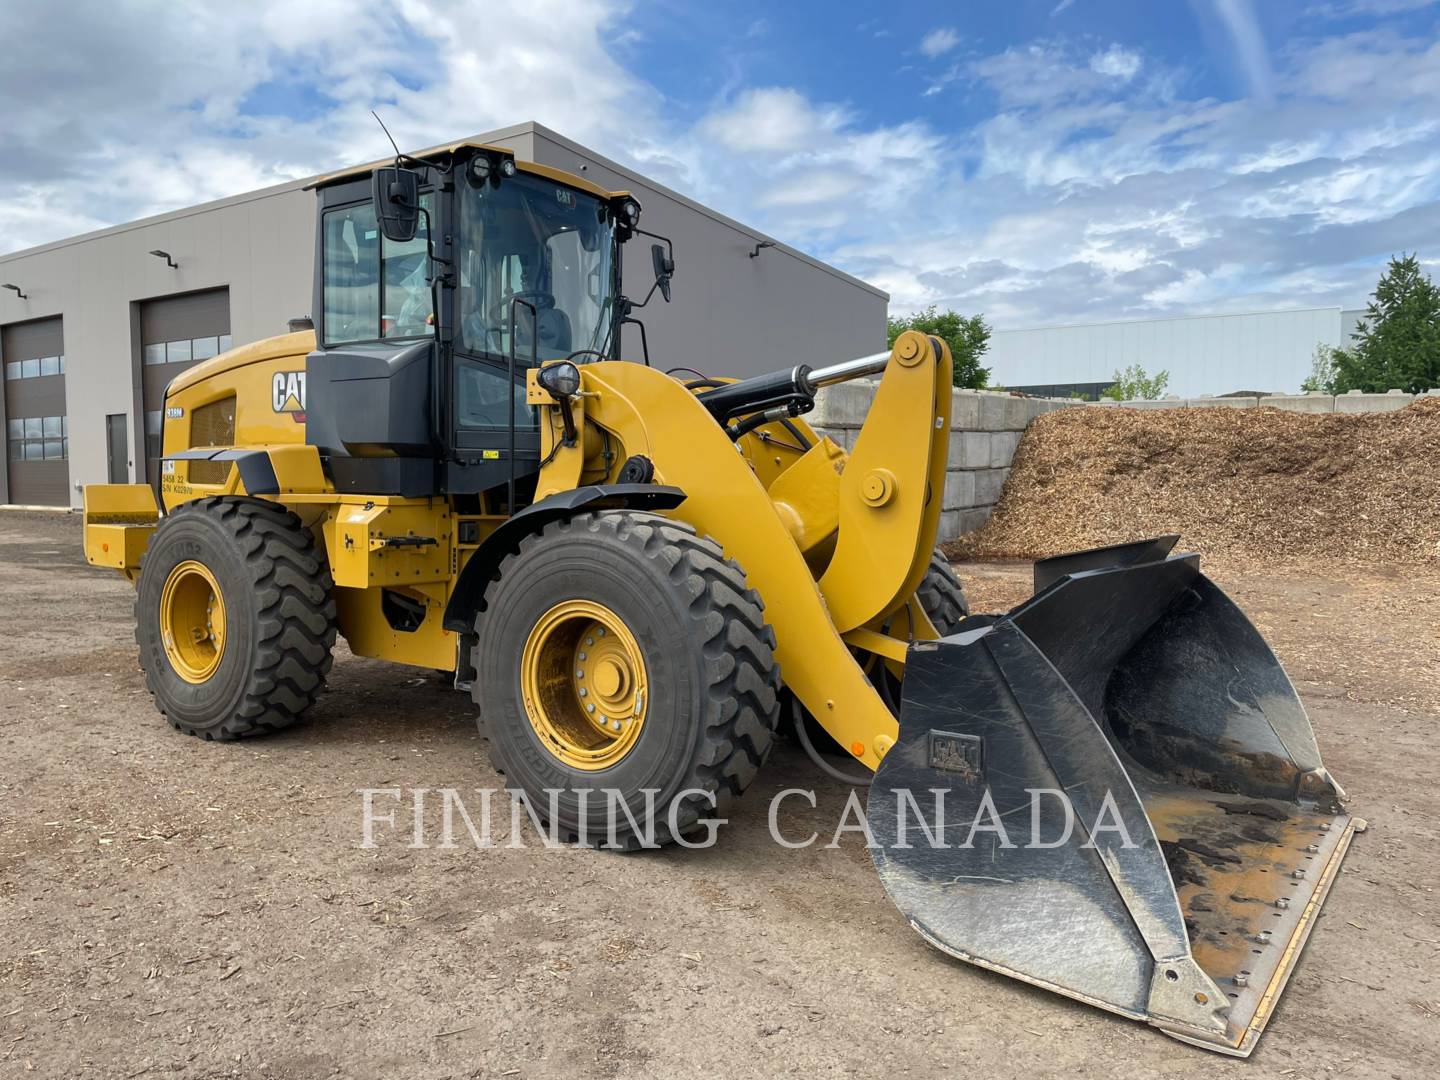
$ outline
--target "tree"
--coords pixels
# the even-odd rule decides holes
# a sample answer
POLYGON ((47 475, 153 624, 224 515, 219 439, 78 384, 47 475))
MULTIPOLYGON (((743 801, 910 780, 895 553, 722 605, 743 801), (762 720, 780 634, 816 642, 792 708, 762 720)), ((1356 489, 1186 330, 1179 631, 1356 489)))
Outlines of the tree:
POLYGON ((1102 391, 1101 397, 1116 401, 1147 400, 1159 399, 1167 390, 1169 377, 1168 371, 1162 370, 1152 377, 1140 365, 1132 365, 1123 372, 1117 370, 1113 377, 1113 384, 1102 391))
POLYGON ((1440 386, 1440 290, 1422 270, 1416 255, 1392 256, 1358 327, 1352 348, 1333 350, 1333 371, 1324 389, 1333 394, 1353 390, 1382 393, 1394 387, 1413 393, 1440 386))
POLYGON ((951 350, 953 366, 953 386, 975 389, 985 389, 990 370, 980 366, 980 359, 987 349, 991 330, 984 320, 983 315, 963 316, 950 309, 940 313, 933 305, 909 317, 887 317, 887 346, 892 347, 900 334, 907 330, 915 330, 944 339, 951 350))
POLYGON ((1312 354, 1312 374, 1301 382, 1301 392, 1323 391, 1327 393, 1334 393, 1335 373, 1336 366, 1335 355, 1338 350, 1333 346, 1322 342, 1317 344, 1312 354))

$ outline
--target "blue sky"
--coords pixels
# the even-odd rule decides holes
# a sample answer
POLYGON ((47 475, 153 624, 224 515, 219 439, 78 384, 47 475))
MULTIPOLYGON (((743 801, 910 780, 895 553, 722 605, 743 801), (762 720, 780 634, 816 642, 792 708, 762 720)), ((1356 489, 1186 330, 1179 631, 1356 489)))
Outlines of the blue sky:
POLYGON ((997 327, 1362 302, 1390 253, 1414 249, 1432 267, 1440 251, 1440 5, 1428 0, 1011 0, 1005 3, 696 3, 643 0, 259 0, 185 5, 83 0, 74 7, 9 4, 0 11, 0 39, 28 43, 1 67, 0 250, 10 250, 376 156, 380 149, 369 109, 377 106, 404 145, 417 146, 532 118, 889 291, 897 312, 931 304, 985 312, 997 327))

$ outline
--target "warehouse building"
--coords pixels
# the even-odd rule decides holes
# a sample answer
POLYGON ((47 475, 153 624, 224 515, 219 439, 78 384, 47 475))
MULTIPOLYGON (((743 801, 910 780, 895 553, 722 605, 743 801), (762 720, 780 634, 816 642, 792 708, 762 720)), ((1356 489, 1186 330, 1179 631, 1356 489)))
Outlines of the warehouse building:
MULTIPOLYGON (((315 245, 315 196, 307 178, 0 257, 0 360, 4 364, 5 470, 0 475, 0 504, 79 506, 82 484, 154 481, 164 388, 182 370, 227 348, 285 332, 288 319, 310 313, 315 245)), ((819 366, 884 349, 887 294, 674 192, 536 123, 526 123, 474 137, 513 150, 517 157, 575 173, 607 188, 631 190, 643 206, 643 228, 673 239, 677 266, 672 304, 654 302, 640 313, 656 366, 685 366, 709 375, 744 376, 803 363, 819 366)), ((644 249, 625 263, 626 293, 641 298, 651 284, 651 263, 644 249)), ((627 358, 639 359, 639 338, 632 334, 625 340, 627 358)))
POLYGON ((1068 397, 1076 395, 1092 399, 1112 383, 1115 372, 1137 365, 1152 375, 1165 370, 1170 375, 1167 393, 1184 398, 1247 391, 1294 394, 1311 374, 1317 345, 1347 345, 1364 310, 1329 307, 1292 310, 995 330, 985 359, 993 383, 1037 396, 1068 397))

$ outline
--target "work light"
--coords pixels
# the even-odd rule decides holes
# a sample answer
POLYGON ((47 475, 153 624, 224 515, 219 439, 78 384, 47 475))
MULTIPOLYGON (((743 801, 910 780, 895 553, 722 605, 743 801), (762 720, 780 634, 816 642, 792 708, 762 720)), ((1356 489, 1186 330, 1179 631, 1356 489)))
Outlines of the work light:
POLYGON ((536 376, 538 383, 558 400, 572 397, 580 388, 580 372, 574 363, 566 361, 544 366, 536 376))

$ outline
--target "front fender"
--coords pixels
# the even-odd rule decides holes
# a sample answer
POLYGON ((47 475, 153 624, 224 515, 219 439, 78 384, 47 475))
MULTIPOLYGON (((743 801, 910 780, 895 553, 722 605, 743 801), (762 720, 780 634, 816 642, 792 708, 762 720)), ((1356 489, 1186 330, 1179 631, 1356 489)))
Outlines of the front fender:
POLYGON ((587 486, 563 491, 539 501, 510 517, 486 538, 470 558, 461 572, 445 609, 444 622, 445 629, 460 633, 472 632, 475 613, 483 609, 485 588, 494 576, 504 558, 516 549, 523 538, 540 530, 549 523, 589 510, 619 508, 656 511, 675 508, 685 500, 686 493, 678 487, 644 484, 609 484, 587 486))

